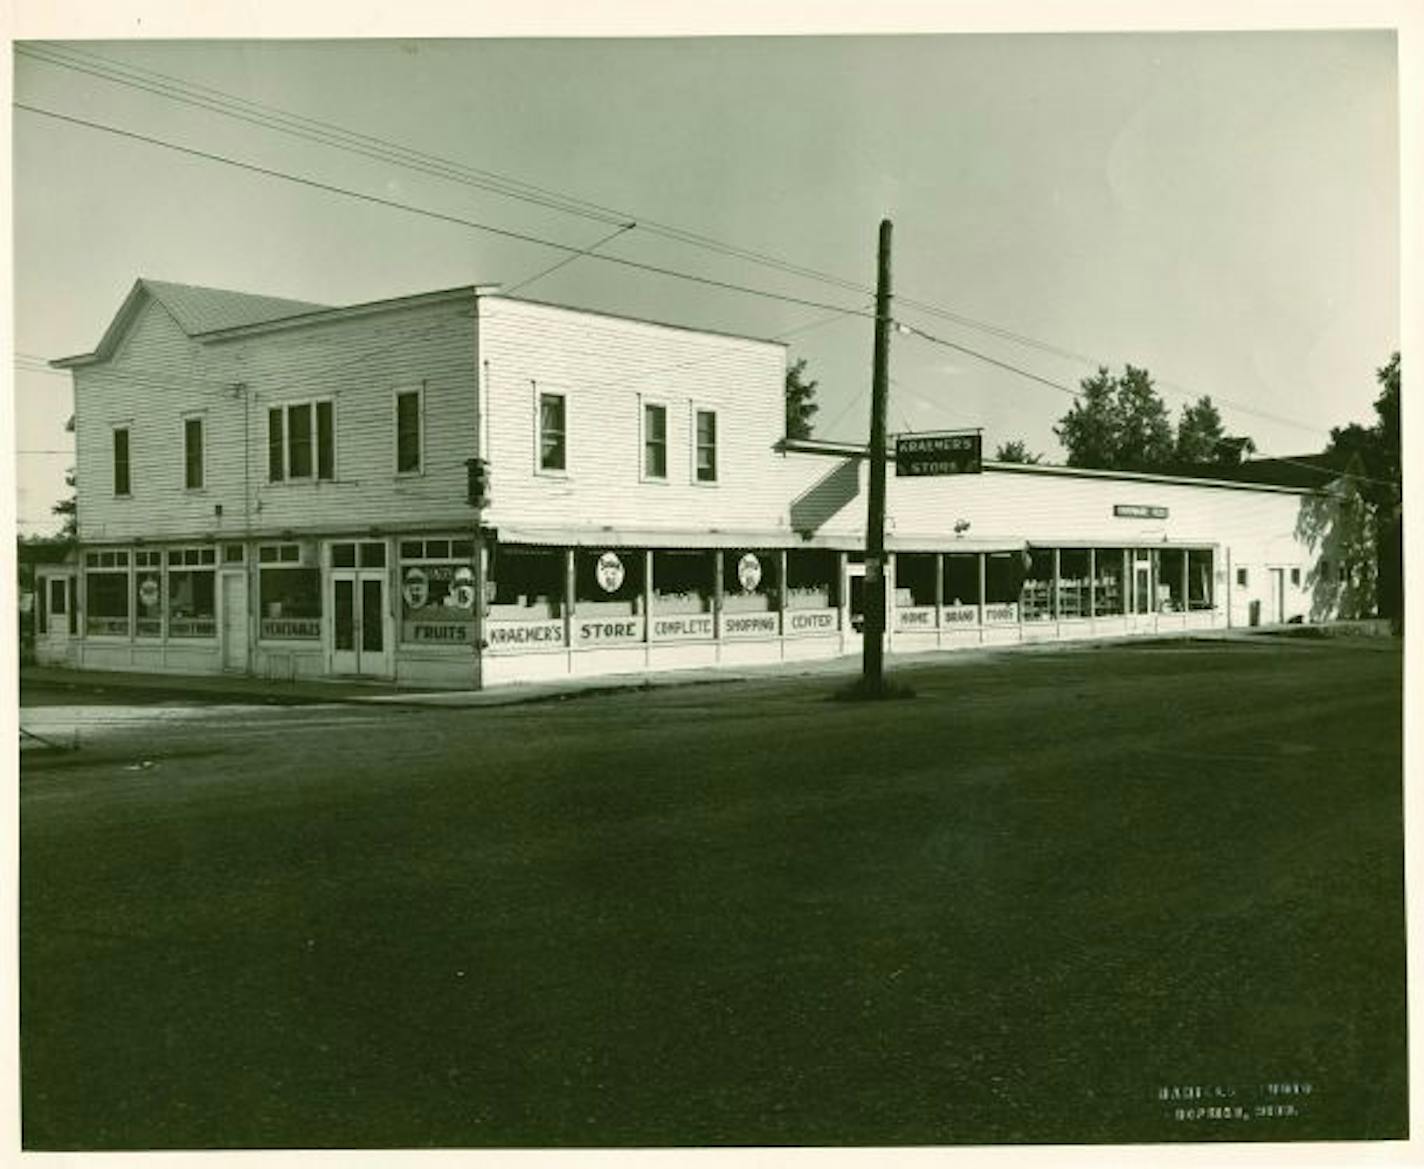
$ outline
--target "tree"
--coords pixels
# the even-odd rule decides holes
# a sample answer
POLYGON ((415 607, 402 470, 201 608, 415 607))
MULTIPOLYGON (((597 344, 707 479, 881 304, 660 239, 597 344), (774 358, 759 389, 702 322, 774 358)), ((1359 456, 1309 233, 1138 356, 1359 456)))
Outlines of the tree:
POLYGON ((1081 382, 1081 392, 1069 413, 1059 420, 1055 432, 1068 453, 1067 465, 1117 470, 1170 472, 1193 467, 1229 467, 1238 465, 1256 447, 1249 437, 1226 435, 1219 411, 1208 395, 1185 407, 1174 434, 1170 415, 1147 370, 1127 364, 1121 376, 1113 376, 1106 366, 1081 382))
POLYGON ((813 400, 819 383, 815 380, 807 380, 805 376, 807 360, 802 357, 787 369, 785 381, 785 436, 789 439, 807 439, 812 436, 813 426, 812 418, 820 408, 813 400))
MULTIPOLYGON (((52 514, 62 517, 62 523, 59 535, 62 540, 74 540, 77 535, 77 496, 73 492, 77 485, 75 470, 70 467, 65 474, 65 484, 72 491, 68 497, 59 501, 52 506, 52 514)), ((75 430, 75 417, 71 414, 65 425, 66 432, 72 434, 75 430)))
POLYGON ((1037 465, 1041 463, 1043 457, 1041 453, 1031 453, 1022 439, 1016 439, 998 445, 995 455, 995 460, 999 462, 1032 465, 1037 465))

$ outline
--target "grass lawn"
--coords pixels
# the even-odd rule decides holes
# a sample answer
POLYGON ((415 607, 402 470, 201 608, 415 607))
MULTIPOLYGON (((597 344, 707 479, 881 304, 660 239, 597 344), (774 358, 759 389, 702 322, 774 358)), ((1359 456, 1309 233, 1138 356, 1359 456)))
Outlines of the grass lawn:
POLYGON ((1396 644, 1315 642, 1125 647, 976 658, 913 671, 914 699, 862 705, 827 701, 836 681, 793 679, 610 695, 565 704, 469 711, 391 712, 344 728, 338 718, 251 734, 217 722, 166 728, 138 772, 111 761, 30 769, 21 782, 22 1044, 25 1146, 35 1149, 967 1143, 1400 1138, 1407 1125, 1401 773, 1401 658, 1396 644))

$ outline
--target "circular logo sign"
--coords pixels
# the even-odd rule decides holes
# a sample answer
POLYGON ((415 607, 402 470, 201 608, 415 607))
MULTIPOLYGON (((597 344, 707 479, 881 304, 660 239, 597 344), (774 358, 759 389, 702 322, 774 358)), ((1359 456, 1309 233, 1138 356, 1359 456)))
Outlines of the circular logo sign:
POLYGON ((762 567, 758 558, 755 554, 748 552, 739 559, 737 566, 737 576, 743 591, 749 593, 754 591, 762 580, 762 567))
POLYGON ((598 584, 605 592, 612 593, 617 591, 623 584, 625 577, 625 569, 619 557, 613 551, 608 551, 599 556, 595 573, 598 584))
POLYGON ((468 566, 460 566, 455 570, 452 594, 456 605, 463 609, 472 609, 475 603, 474 570, 468 566))
POLYGON ((160 588, 158 580, 152 577, 147 577, 142 580, 139 586, 138 593, 139 601, 146 607, 152 607, 158 604, 160 596, 160 588))
POLYGON ((403 593, 407 606, 413 609, 423 608, 427 603, 429 598, 429 586, 428 577, 425 571, 416 567, 411 567, 406 572, 403 585, 403 593))

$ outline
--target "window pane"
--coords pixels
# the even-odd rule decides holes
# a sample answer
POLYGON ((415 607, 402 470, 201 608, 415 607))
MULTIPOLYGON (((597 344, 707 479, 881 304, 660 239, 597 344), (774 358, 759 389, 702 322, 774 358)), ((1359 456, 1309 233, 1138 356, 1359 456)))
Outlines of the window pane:
POLYGON ((323 480, 334 480, 334 425, 333 404, 328 401, 316 403, 318 459, 317 469, 318 477, 323 480))
POLYGON ((202 423, 201 419, 186 419, 184 426, 185 456, 185 486, 190 489, 202 488, 204 475, 202 423))
POLYGON ((364 568, 373 567, 384 567, 386 560, 386 548, 384 543, 378 542, 368 542, 360 544, 360 566, 364 568))
POLYGON ((666 429, 666 411, 664 406, 648 404, 644 406, 645 476, 652 478, 665 478, 667 472, 666 429))
POLYGON ((339 543, 332 546, 332 563, 334 567, 356 567, 356 547, 354 543, 339 543))
POLYGON ((542 394, 540 398, 540 468, 546 470, 566 470, 566 413, 564 395, 542 394))
POLYGON ((418 393, 410 392, 397 395, 397 473, 417 472, 420 468, 420 398, 418 393))
POLYGON ((310 404, 305 403, 288 407, 288 468, 291 479, 312 478, 312 421, 310 404))
POLYGON ((50 612, 55 615, 63 615, 66 611, 67 593, 66 582, 61 579, 54 579, 49 582, 50 594, 50 612))
POLYGON ((284 429, 282 408, 268 410, 269 466, 269 480, 274 482, 284 480, 284 429))
POLYGON ((114 494, 119 495, 129 495, 130 488, 129 431, 125 429, 116 429, 113 433, 113 454, 114 494))
POLYGON ((86 631, 91 634, 127 636, 129 631, 128 621, 129 607, 128 577, 126 573, 99 573, 86 573, 86 631))
POLYGON ((297 568, 262 569, 260 589, 261 609, 260 636, 269 639, 290 639, 319 640, 321 633, 321 573, 319 569, 297 568))
POLYGON ((169 573, 169 636, 173 638, 213 638, 216 634, 215 609, 215 573, 211 570, 186 570, 169 573))
POLYGON ((224 546, 223 557, 225 563, 241 563, 244 559, 244 546, 240 544, 229 544, 224 546))
POLYGON ((136 617, 135 632, 137 637, 156 638, 162 635, 162 599, 161 578, 158 570, 138 571, 134 577, 134 609, 136 617))
POLYGON ((716 444, 717 440, 716 415, 711 411, 698 411, 696 418, 696 472, 698 480, 704 482, 716 481, 717 476, 716 444))

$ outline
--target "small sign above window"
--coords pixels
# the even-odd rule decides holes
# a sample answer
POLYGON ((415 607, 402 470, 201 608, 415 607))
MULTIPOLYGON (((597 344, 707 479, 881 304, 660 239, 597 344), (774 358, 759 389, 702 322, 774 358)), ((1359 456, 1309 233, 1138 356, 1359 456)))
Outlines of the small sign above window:
POLYGON ((1131 504, 1116 504, 1114 508, 1114 516, 1124 518, 1155 519, 1167 519, 1169 514, 1169 509, 1163 506, 1131 504))

